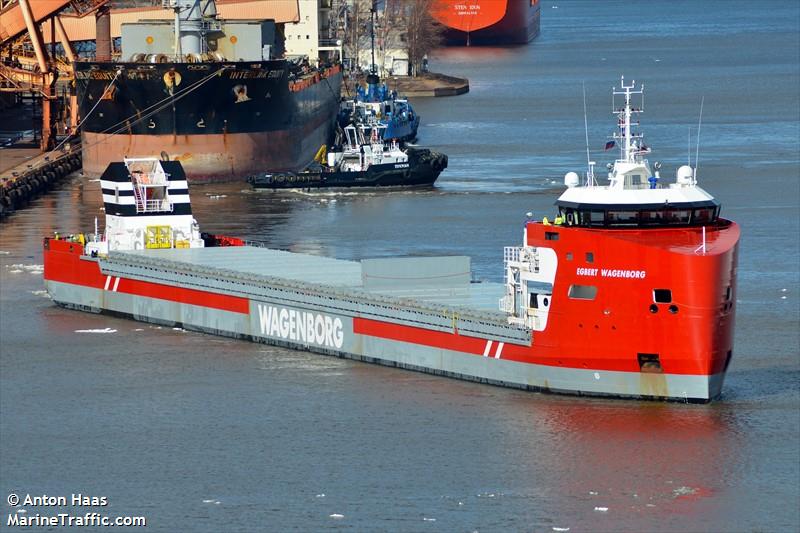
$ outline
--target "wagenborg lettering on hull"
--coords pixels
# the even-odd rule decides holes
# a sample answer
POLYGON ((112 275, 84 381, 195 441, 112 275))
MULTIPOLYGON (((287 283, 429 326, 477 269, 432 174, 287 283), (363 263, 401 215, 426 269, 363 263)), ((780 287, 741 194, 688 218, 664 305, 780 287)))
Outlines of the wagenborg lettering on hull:
POLYGON ((302 342, 330 347, 341 348, 343 344, 343 330, 341 318, 333 318, 327 315, 306 311, 300 311, 259 304, 258 306, 261 334, 298 342, 302 342))

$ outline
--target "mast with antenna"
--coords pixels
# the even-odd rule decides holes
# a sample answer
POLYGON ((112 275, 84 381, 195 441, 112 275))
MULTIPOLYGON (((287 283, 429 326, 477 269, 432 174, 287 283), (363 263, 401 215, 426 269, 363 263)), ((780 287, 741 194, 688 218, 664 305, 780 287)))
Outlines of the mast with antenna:
POLYGON ((588 131, 587 108, 586 101, 585 82, 582 82, 583 95, 583 99, 585 134, 586 147, 587 167, 587 185, 592 186, 596 184, 593 169, 595 162, 591 161, 590 158, 588 131))
POLYGON ((695 165, 693 175, 693 179, 695 186, 697 183, 697 171, 699 159, 700 134, 700 130, 702 121, 703 108, 704 102, 704 95, 701 99, 700 114, 698 124, 698 129, 696 145, 696 150, 695 165))
POLYGON ((634 114, 638 114, 643 112, 643 100, 644 84, 641 84, 637 91, 634 79, 630 85, 625 85, 623 75, 621 80, 620 92, 614 87, 612 93, 612 101, 613 113, 618 116, 618 124, 619 132, 614 132, 613 139, 622 141, 620 146, 621 154, 620 162, 636 163, 638 157, 648 152, 642 141, 643 137, 642 133, 632 131, 632 127, 639 126, 639 121, 632 118, 634 114), (624 107, 616 108, 614 102, 614 95, 624 95, 625 100, 624 107), (632 96, 637 94, 641 96, 641 107, 632 107, 632 96))

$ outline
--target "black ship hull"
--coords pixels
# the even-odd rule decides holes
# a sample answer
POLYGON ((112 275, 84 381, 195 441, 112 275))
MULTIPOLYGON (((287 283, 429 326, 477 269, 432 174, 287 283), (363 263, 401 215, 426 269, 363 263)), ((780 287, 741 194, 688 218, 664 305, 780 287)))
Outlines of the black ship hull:
POLYGON ((446 155, 426 149, 408 149, 409 161, 405 163, 394 163, 371 165, 366 171, 308 171, 297 173, 263 173, 249 177, 248 181, 255 189, 304 189, 382 187, 416 187, 433 185, 442 171, 447 167, 448 160, 446 155))
POLYGON ((99 176, 109 163, 127 157, 162 157, 181 162, 190 181, 236 180, 265 169, 294 172, 307 166, 321 145, 329 141, 334 127, 340 97, 341 73, 337 66, 292 80, 288 62, 281 60, 272 61, 212 63, 76 63, 76 82, 81 116, 86 118, 81 130, 84 172, 99 176))

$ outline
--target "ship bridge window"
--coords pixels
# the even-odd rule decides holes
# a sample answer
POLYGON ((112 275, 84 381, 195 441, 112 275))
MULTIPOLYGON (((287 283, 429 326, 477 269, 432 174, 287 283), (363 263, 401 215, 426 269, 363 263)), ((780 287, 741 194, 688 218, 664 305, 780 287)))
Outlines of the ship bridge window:
POLYGON ((666 215, 666 220, 667 224, 688 224, 690 220, 691 210, 685 209, 670 209, 665 211, 666 215))
POLYGON ((597 210, 598 211, 593 211, 589 212, 588 221, 587 221, 589 225, 603 225, 605 221, 605 212, 597 210))
POLYGON ((639 211, 608 211, 608 225, 638 225, 639 211))
POLYGON ((700 225, 713 223, 717 219, 719 212, 718 207, 706 207, 690 209, 686 208, 674 208, 666 206, 652 209, 635 209, 585 210, 561 209, 559 213, 567 225, 594 226, 653 226, 686 225, 695 224, 700 225))
POLYGON ((574 284, 569 286, 568 294, 569 298, 575 299, 590 300, 595 300, 597 293, 597 286, 583 285, 574 284))
POLYGON ((639 186, 642 184, 642 175, 638 174, 633 174, 626 176, 627 178, 627 185, 632 187, 639 186))
POLYGON ((712 222, 715 218, 714 208, 709 207, 709 208, 693 209, 692 219, 693 223, 701 224, 708 223, 712 222))
POLYGON ((643 225, 647 225, 664 224, 664 210, 641 210, 640 223, 643 225))

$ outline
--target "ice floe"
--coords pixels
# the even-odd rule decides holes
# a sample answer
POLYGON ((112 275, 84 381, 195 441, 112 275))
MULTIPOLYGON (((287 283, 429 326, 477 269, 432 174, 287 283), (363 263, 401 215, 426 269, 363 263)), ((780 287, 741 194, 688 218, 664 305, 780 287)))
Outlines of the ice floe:
POLYGON ((75 333, 116 333, 117 331, 118 330, 114 329, 107 327, 108 328, 98 329, 87 329, 75 330, 75 333))

